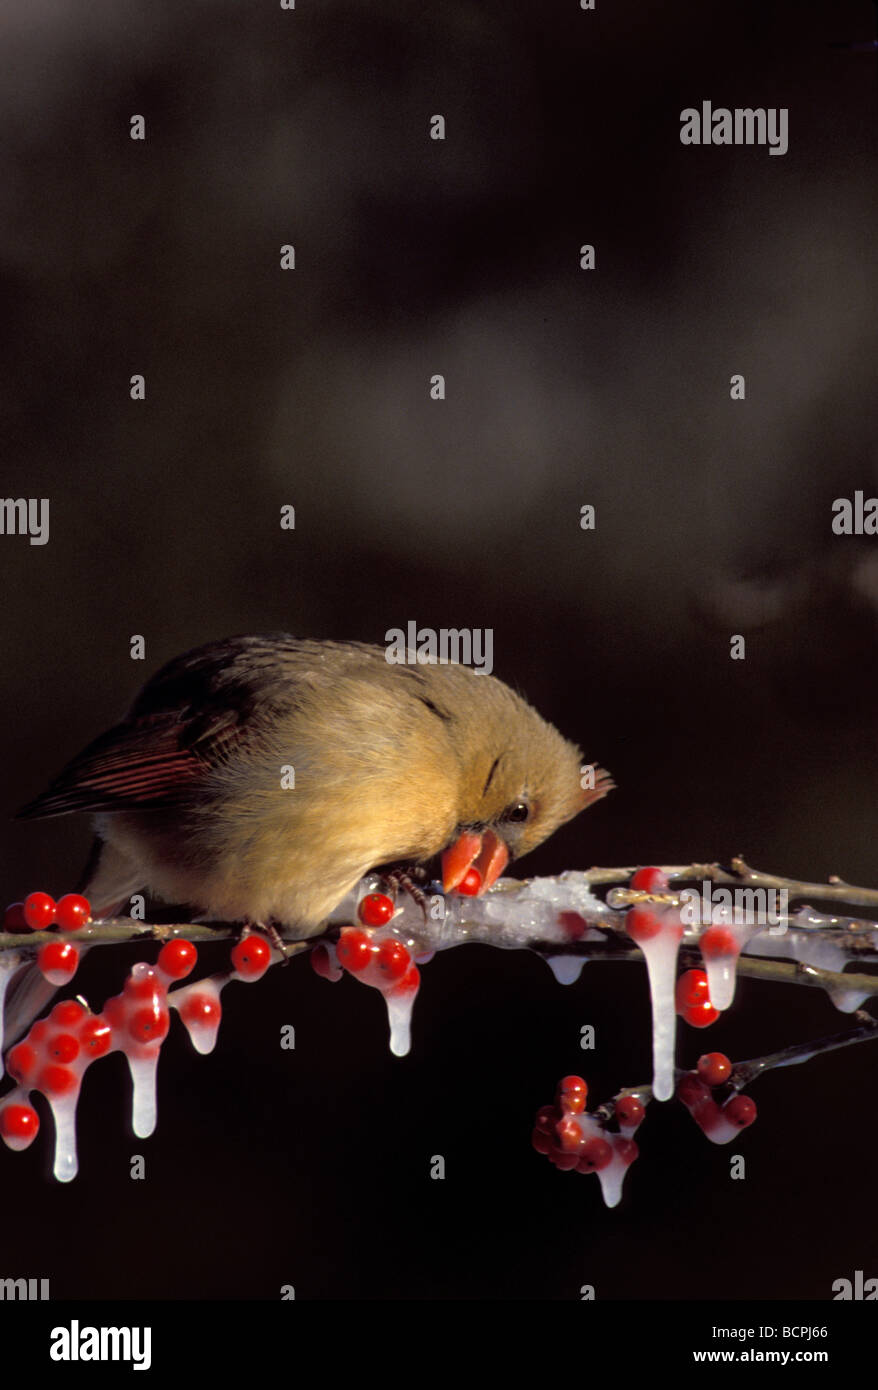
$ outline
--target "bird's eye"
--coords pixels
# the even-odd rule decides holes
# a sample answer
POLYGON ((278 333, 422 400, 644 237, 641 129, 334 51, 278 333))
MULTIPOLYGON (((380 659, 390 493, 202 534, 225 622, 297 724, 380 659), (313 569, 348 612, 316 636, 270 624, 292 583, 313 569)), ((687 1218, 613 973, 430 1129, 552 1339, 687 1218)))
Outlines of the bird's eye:
POLYGON ((530 814, 530 808, 526 803, 520 802, 509 807, 505 813, 503 819, 512 822, 522 822, 527 820, 530 814))

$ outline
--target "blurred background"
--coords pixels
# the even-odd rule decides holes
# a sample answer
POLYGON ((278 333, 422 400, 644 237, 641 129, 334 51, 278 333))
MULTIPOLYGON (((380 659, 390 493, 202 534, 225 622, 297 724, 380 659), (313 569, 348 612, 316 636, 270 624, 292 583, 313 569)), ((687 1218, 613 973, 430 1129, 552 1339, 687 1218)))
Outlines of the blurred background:
MULTIPOLYGON (((0 536, 1 901, 73 888, 91 839, 85 817, 16 825, 8 817, 82 746, 119 717, 146 676, 181 650, 230 633, 269 631, 380 642, 396 626, 493 628, 495 671, 615 775, 619 790, 531 855, 525 871, 744 857, 780 874, 878 884, 875 830, 878 538, 833 536, 832 500, 876 491, 876 161, 878 56, 832 46, 875 37, 871 3, 602 3, 585 13, 571 0, 299 5, 295 12, 229 1, 9 0, 0 10, 0 271, 4 304, 0 376, 4 495, 50 498, 50 543, 0 536), (789 108, 789 149, 681 146, 680 111, 701 104, 789 108), (731 634, 746 636, 746 661, 729 660, 731 634), (129 660, 132 634, 146 637, 146 662, 129 660), (732 374, 746 376, 746 401, 729 400, 732 374), (596 246, 596 270, 579 269, 581 244, 596 246), (129 399, 132 374, 146 376, 146 401, 129 399), (129 139, 131 115, 146 117, 146 141, 129 139), (447 121, 445 142, 427 138, 434 113, 447 121), (433 374, 445 375, 447 400, 429 399, 433 374), (596 506, 596 531, 580 530, 582 505, 596 506), (278 268, 283 244, 295 245, 296 270, 278 268), (281 506, 295 506, 295 531, 280 530, 281 506)), ((649 1078, 649 1011, 644 971, 628 964, 592 965, 566 990, 534 956, 474 947, 441 955, 424 972, 409 1059, 390 1057, 380 997, 347 979, 331 987, 299 959, 249 992, 230 988, 216 1054, 201 1059, 175 1031, 161 1055, 157 1135, 141 1142, 126 1132, 129 1081, 118 1055, 90 1071, 79 1110, 81 1177, 64 1189, 50 1180, 50 1123, 28 1155, 1 1152, 0 1275, 50 1277, 53 1297, 275 1298, 286 1283, 303 1299, 574 1299, 588 1282, 601 1298, 829 1298, 833 1279, 877 1276, 874 1216, 860 1180, 878 1132, 874 1050, 864 1047, 769 1076, 752 1089, 760 1119, 741 1141, 748 1179, 729 1181, 729 1151, 709 1145, 679 1106, 649 1115, 621 1208, 606 1212, 595 1180, 558 1173, 529 1148, 531 1118, 565 1072, 585 1071, 596 1100, 649 1078), (103 1231, 164 1233, 126 1262, 103 1231), (596 1052, 578 1050, 582 1024, 597 1028, 596 1052), (146 1154, 146 1182, 127 1176, 135 1152, 146 1154), (296 1052, 277 1047, 284 1023, 296 1026, 296 1052), (447 1180, 429 1180, 432 1154, 445 1155, 447 1180)), ((744 983, 708 1042, 740 1059, 845 1026, 823 993, 744 983)), ((96 1008, 119 989, 133 951, 94 952, 76 982, 96 1008)), ((687 1032, 679 1057, 693 1065, 706 1037, 687 1032)))

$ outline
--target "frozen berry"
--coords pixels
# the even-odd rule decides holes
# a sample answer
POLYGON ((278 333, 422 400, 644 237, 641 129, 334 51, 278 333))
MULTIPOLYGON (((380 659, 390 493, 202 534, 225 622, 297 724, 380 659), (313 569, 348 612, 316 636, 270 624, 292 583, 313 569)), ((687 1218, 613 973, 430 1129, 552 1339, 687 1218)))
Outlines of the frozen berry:
POLYGON ((629 909, 626 915, 625 928, 634 941, 640 944, 654 938, 661 932, 663 924, 661 917, 650 908, 642 904, 638 904, 629 909))
POLYGON ((637 1097, 629 1095, 620 1098, 615 1107, 615 1113, 620 1125, 625 1128, 635 1128, 642 1122, 645 1112, 643 1104, 637 1097))
POLYGON ((0 1134, 10 1148, 20 1150, 27 1147, 35 1138, 39 1130, 39 1118, 36 1112, 29 1104, 11 1103, 0 1108, 0 1134))
POLYGON ((221 1016, 221 1005, 219 1000, 208 993, 193 993, 186 1000, 181 1011, 183 1019, 189 1024, 195 1026, 218 1026, 221 1016))
POLYGON ((336 950, 337 956, 340 963, 345 969, 355 973, 363 970, 370 963, 372 956, 372 943, 370 938, 365 932, 352 928, 347 928, 342 931, 336 950))
POLYGON ((675 992, 676 1011, 691 1025, 699 1028, 709 1026, 719 1017, 719 1011, 714 1008, 710 1001, 707 974, 701 969, 692 969, 683 973, 677 980, 675 992))
POLYGON ((106 1020, 100 1016, 94 1016, 87 1019, 80 1029, 80 1039, 82 1046, 93 1058, 105 1055, 109 1051, 112 1040, 112 1031, 106 1020))
POLYGON ((14 902, 5 909, 3 925, 3 931, 9 933, 22 933, 30 930, 24 914, 24 904, 20 902, 14 902))
POLYGON ((470 896, 476 896, 480 893, 482 885, 482 879, 480 873, 474 866, 470 866, 457 886, 459 893, 470 896))
POLYGON ((197 947, 187 940, 175 939, 166 943, 161 949, 157 962, 157 968, 169 977, 179 980, 186 977, 195 966, 197 959, 197 947))
POLYGON ((358 905, 357 912, 360 920, 364 925, 374 927, 385 925, 394 915, 394 904, 391 898, 382 893, 374 892, 364 896, 358 905))
POLYGON ((55 910, 55 919, 60 929, 64 931, 74 931, 87 924, 91 917, 91 911, 90 904, 86 898, 78 894, 67 894, 58 901, 55 910))
POLYGON ((23 906, 23 914, 28 927, 33 931, 39 931, 46 930, 52 923, 55 917, 56 905, 54 899, 44 892, 33 892, 25 900, 23 906))
POLYGON ((757 1111, 756 1105, 749 1096, 740 1094, 731 1098, 723 1108, 722 1112, 725 1118, 740 1128, 744 1128, 752 1124, 756 1117, 757 1111))
POLYGON ((639 1148, 635 1141, 627 1138, 623 1138, 615 1140, 614 1149, 615 1153, 627 1167, 639 1156, 639 1148))
POLYGON ((377 967, 381 974, 389 980, 400 980, 405 974, 411 962, 411 956, 401 941, 390 939, 382 942, 379 947, 376 956, 377 967))
POLYGON ((271 958, 271 948, 263 938, 253 934, 249 934, 235 945, 231 952, 232 965, 237 974, 246 980, 255 980, 261 977, 269 967, 271 958))
POLYGON ((586 1141, 578 1155, 578 1161, 579 1171, 584 1172, 598 1171, 604 1168, 612 1161, 613 1151, 609 1143, 605 1139, 595 1136, 586 1141))
POLYGON ((727 929, 720 927, 709 927, 702 935, 699 943, 702 955, 706 959, 713 959, 726 955, 739 953, 739 944, 733 933, 727 929))
POLYGON ((668 887, 668 877, 659 867, 642 867, 635 872, 631 879, 630 888, 651 893, 664 892, 668 887))
POLYGON ((696 1105, 711 1098, 709 1089, 701 1079, 693 1073, 687 1073, 678 1083, 676 1095, 690 1109, 696 1105))
POLYGON ((726 1055, 719 1052, 715 1052, 703 1055, 698 1059, 697 1066, 699 1077, 710 1087, 718 1086, 727 1080, 731 1073, 732 1067, 730 1060, 726 1055))
POLYGON ((49 942, 41 947, 37 956, 37 966, 48 982, 60 986, 66 984, 75 973, 79 963, 79 952, 76 946, 68 941, 49 942))
POLYGON ((37 1083, 37 1088, 49 1096, 56 1096, 66 1094, 75 1089, 77 1082, 75 1074, 66 1066, 51 1064, 43 1068, 37 1083))
POLYGON ((37 1055, 35 1050, 28 1041, 21 1041, 11 1048, 6 1057, 6 1068, 10 1076, 23 1085, 30 1085, 37 1061, 37 1055))
POLYGON ((65 1000, 60 1002, 53 1008, 49 1017, 51 1022, 63 1028, 72 1028, 81 1023, 86 1016, 86 1008, 77 1000, 65 1000))

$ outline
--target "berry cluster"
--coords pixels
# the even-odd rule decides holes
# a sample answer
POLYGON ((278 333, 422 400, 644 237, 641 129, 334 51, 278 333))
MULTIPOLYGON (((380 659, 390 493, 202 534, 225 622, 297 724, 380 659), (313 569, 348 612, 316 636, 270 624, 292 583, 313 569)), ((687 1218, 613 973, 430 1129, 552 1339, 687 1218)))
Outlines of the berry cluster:
POLYGON ((614 1113, 619 1133, 608 1130, 595 1116, 588 1115, 585 1110, 588 1089, 586 1081, 581 1076, 571 1075, 558 1082, 555 1103, 541 1108, 537 1113, 532 1138, 533 1147, 560 1170, 599 1174, 607 1205, 614 1206, 619 1200, 624 1173, 638 1155, 638 1148, 632 1136, 644 1117, 644 1106, 635 1094, 623 1096, 616 1102, 614 1113))
MULTIPOLYGON (((386 893, 369 888, 358 900, 357 915, 362 927, 351 926, 342 928, 337 944, 319 943, 311 950, 310 959, 315 973, 331 981, 338 981, 346 971, 363 983, 379 990, 387 1006, 391 1034, 390 1049, 397 1056, 407 1055, 410 1047, 410 1028, 413 1005, 420 985, 420 972, 409 948, 393 932, 389 925, 396 913, 395 901, 386 893)), ((417 958, 423 962, 433 954, 429 953, 417 958)))
MULTIPOLYGON (((47 1018, 36 1021, 26 1036, 8 1051, 6 1068, 18 1087, 0 1101, 0 1136, 11 1149, 25 1149, 39 1133, 39 1119, 29 1100, 30 1091, 42 1092, 52 1109, 56 1132, 55 1176, 66 1182, 76 1174, 75 1114, 83 1073, 97 1058, 119 1050, 126 1056, 134 1085, 133 1129, 141 1137, 149 1136, 155 1125, 155 1073, 159 1052, 170 1028, 170 1009, 176 1009, 197 1051, 207 1053, 214 1045, 222 1014, 220 991, 232 978, 251 983, 262 976, 272 962, 272 949, 262 937, 249 933, 231 949, 232 971, 168 991, 192 972, 197 960, 197 949, 190 941, 175 939, 163 945, 154 966, 141 962, 132 967, 121 994, 107 1000, 101 1014, 94 1014, 79 999, 57 1003, 47 1018)), ((65 983, 71 972, 66 952, 76 952, 71 942, 52 942, 40 948, 38 962, 51 983, 65 983), (57 978, 49 971, 54 962, 57 978)))
POLYGON ((756 1120, 756 1105, 750 1097, 739 1093, 733 1093, 721 1104, 711 1095, 714 1089, 725 1086, 732 1074, 732 1065, 725 1053, 713 1052, 699 1058, 696 1071, 686 1073, 678 1083, 676 1094, 705 1134, 714 1143, 725 1144, 756 1120))
POLYGON ((30 931, 44 931, 56 924, 61 931, 75 931, 84 926, 91 920, 91 909, 88 900, 79 894, 67 894, 57 902, 48 894, 43 892, 33 892, 22 902, 13 903, 5 910, 3 926, 4 932, 19 933, 30 931))
POLYGON ((706 973, 699 969, 689 969, 677 979, 675 995, 676 1011, 683 1019, 693 1027, 702 1028, 709 1026, 719 1017, 719 1011, 712 1005, 709 993, 708 979, 706 973))

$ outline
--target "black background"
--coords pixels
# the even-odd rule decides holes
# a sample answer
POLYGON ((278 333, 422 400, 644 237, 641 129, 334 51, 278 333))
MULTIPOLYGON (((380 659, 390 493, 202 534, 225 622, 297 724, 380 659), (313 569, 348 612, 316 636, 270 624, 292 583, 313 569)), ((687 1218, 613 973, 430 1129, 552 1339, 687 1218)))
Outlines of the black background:
MULTIPOLYGON (((496 671, 617 777, 614 795, 547 841, 521 871, 744 856, 782 874, 875 883, 877 541, 831 535, 832 499, 876 490, 876 55, 831 47, 875 35, 871 4, 736 3, 477 3, 263 4, 114 0, 32 6, 18 0, 0 17, 0 254, 4 308, 0 385, 4 494, 51 499, 50 544, 0 537, 3 810, 9 814, 123 710, 148 673, 181 650, 236 631, 383 641, 390 626, 492 627, 496 671), (699 104, 789 107, 789 151, 680 145, 680 110, 699 104), (730 633, 747 636, 746 661, 729 660, 730 633), (729 400, 729 377, 745 373, 747 401, 729 400), (596 245, 597 270, 579 270, 581 243, 596 245), (128 658, 131 634, 146 636, 146 663, 128 658), (146 116, 147 141, 129 140, 131 114, 146 116), (447 401, 428 398, 433 373, 446 374, 447 401), (597 506, 597 531, 579 529, 582 504, 597 506), (435 112, 448 121, 444 144, 427 138, 435 112), (134 372, 146 374, 146 402, 127 395, 134 372), (296 506, 296 531, 280 531, 281 505, 296 506), (296 271, 278 269, 285 242, 296 245, 296 271)), ((80 1177, 65 1188, 50 1179, 50 1123, 28 1154, 1 1153, 0 1276, 50 1277, 53 1298, 275 1298, 286 1283, 302 1298, 575 1299, 586 1282, 603 1298, 827 1299, 835 1278, 878 1275, 872 1171, 878 1091, 869 1047, 772 1074, 753 1087, 760 1118, 740 1141, 748 1179, 729 1181, 729 1150, 710 1146, 678 1105, 650 1112, 621 1207, 606 1211, 595 1180, 558 1173, 529 1149, 530 1120, 564 1072, 585 1070, 595 1099, 649 1078, 649 1004, 641 967, 595 964, 564 990, 536 957, 472 947, 443 954, 424 970, 409 1059, 389 1056, 380 996, 348 979, 330 987, 300 959, 251 988, 231 987, 216 1054, 201 1059, 175 1030, 159 1064, 159 1130, 148 1142, 127 1133, 128 1081, 119 1055, 90 1071, 79 1110, 80 1177), (578 1050, 582 1023, 597 1028, 596 1053, 578 1050), (282 1024, 295 1024, 296 1051, 279 1051, 282 1024), (430 1155, 445 1155, 446 1181, 429 1179, 430 1155), (146 1154, 146 1181, 127 1176, 135 1152, 146 1154)), ((746 982, 708 1041, 739 1059, 836 1030, 845 1022, 821 993, 746 982)), ((3 818, 2 901, 73 886, 90 840, 84 818, 17 825, 3 818)), ((120 987, 132 948, 94 952, 75 982, 96 1008, 120 987)), ((679 1059, 694 1063, 706 1035, 686 1033, 679 1059)))

